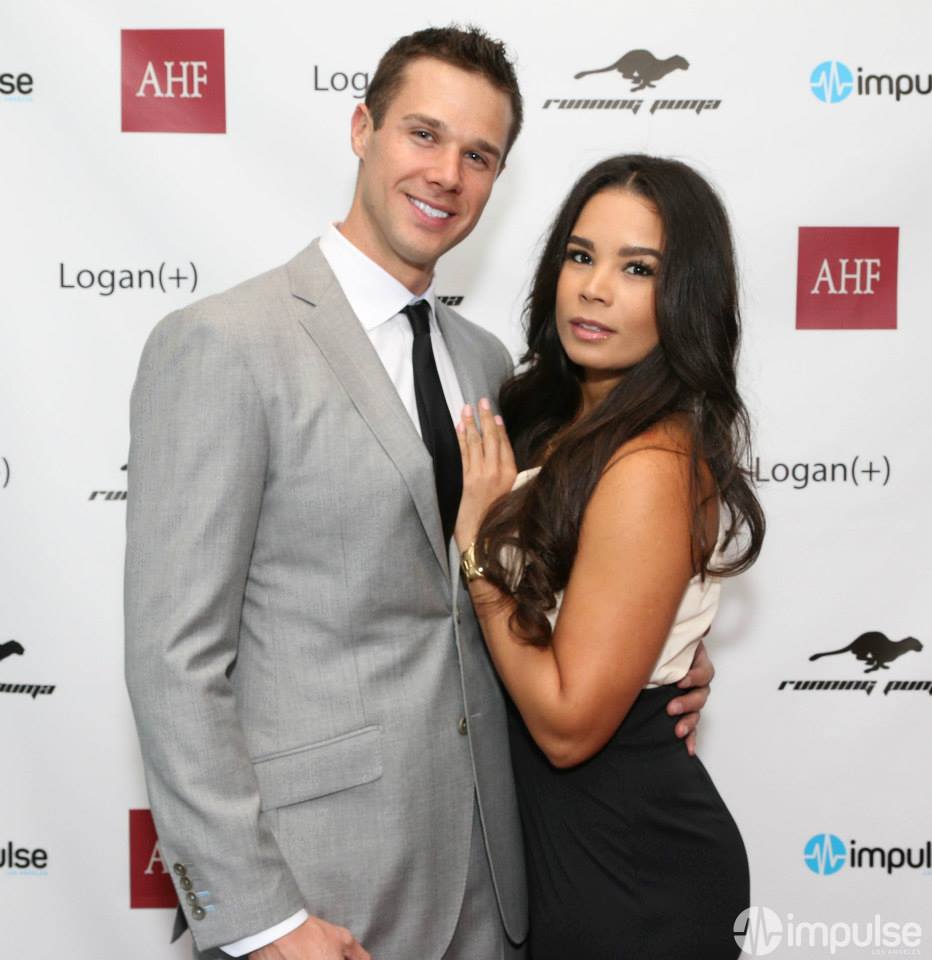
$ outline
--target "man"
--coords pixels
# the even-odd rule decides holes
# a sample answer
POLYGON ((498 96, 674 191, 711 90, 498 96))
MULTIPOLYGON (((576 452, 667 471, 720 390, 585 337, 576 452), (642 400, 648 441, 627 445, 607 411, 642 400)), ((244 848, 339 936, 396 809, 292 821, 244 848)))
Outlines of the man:
MULTIPOLYGON (((504 50, 477 30, 425 30, 397 42, 383 58, 351 126, 359 174, 350 213, 287 265, 163 319, 146 344, 133 394, 126 579, 127 674, 160 844, 201 957, 244 956, 265 960, 390 960, 489 960, 509 955, 527 932, 520 834, 511 780, 502 697, 465 592, 449 535, 456 509, 456 472, 445 443, 463 401, 495 396, 512 363, 499 341, 435 301, 432 280, 436 260, 474 228, 521 125, 521 96, 504 50)), ((683 697, 686 711, 702 706, 707 690, 683 697)), ((712 671, 702 663, 693 676, 707 684, 712 671)))

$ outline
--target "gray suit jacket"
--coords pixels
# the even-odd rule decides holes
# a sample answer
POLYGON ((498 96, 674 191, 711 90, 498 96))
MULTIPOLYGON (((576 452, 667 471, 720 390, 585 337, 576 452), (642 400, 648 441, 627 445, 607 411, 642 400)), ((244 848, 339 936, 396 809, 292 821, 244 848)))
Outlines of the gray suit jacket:
MULTIPOLYGON (((464 888, 476 792, 502 921, 513 941, 526 936, 526 906, 519 824, 511 779, 503 699, 453 558, 443 542, 430 457, 386 372, 315 242, 286 265, 164 318, 146 343, 132 397, 125 594, 127 676, 159 839, 199 950, 207 950, 269 927, 301 908, 351 929, 379 960, 439 957, 455 926, 464 888)), ((495 337, 440 305, 437 317, 466 399, 495 395, 512 362, 495 337)))

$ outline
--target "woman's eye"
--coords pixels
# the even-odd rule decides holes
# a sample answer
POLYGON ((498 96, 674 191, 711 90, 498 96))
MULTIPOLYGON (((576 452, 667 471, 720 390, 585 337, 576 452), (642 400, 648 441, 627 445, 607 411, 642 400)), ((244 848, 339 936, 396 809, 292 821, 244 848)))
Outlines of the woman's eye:
POLYGON ((565 258, 575 263, 584 264, 591 263, 591 256, 585 251, 577 249, 568 249, 565 258))
POLYGON ((638 276, 653 276, 655 272, 651 266, 641 261, 636 261, 628 264, 625 268, 625 272, 638 276))

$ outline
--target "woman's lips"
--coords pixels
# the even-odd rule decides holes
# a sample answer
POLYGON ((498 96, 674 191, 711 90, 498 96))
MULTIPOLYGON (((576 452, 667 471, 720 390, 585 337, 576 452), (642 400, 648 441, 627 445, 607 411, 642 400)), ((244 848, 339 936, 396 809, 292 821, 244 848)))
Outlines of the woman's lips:
POLYGON ((583 318, 573 318, 570 322, 570 326, 575 336, 580 339, 588 342, 604 340, 616 332, 605 326, 594 321, 583 318))

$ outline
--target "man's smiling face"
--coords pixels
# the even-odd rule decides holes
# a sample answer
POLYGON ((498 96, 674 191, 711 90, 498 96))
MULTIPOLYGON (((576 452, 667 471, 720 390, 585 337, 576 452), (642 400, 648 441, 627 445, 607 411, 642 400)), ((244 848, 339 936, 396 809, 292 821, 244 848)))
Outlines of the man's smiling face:
POLYGON ((350 241, 409 288, 426 287, 438 258, 466 237, 478 221, 502 165, 512 118, 509 96, 480 75, 426 56, 407 64, 400 87, 387 108, 382 125, 374 130, 368 109, 360 105, 353 116, 352 145, 361 162, 353 206, 341 229, 350 241))

